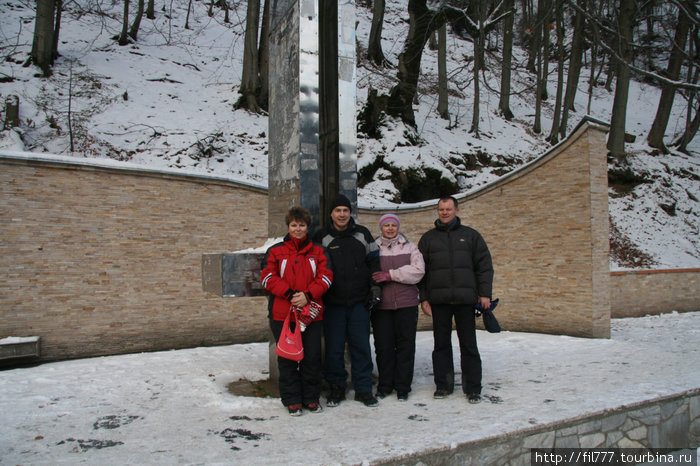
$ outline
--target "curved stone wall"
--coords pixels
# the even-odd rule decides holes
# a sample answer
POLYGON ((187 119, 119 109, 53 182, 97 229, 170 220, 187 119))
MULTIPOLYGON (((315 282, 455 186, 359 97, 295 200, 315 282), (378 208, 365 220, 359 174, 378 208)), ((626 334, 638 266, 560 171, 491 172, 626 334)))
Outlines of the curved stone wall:
POLYGON ((267 236, 267 190, 219 180, 157 172, 82 165, 75 163, 2 156, 0 161, 0 267, 4 279, 0 292, 0 338, 11 336, 40 336, 42 360, 51 360, 266 340, 267 335, 265 298, 222 299, 202 292, 201 258, 202 252, 238 250, 263 244, 267 236))
MULTIPOLYGON (((32 154, 0 154, 0 267, 4 278, 0 294, 0 338, 41 336, 43 360, 49 360, 268 340, 266 298, 222 298, 202 291, 202 255, 260 247, 268 237, 267 189, 215 178, 137 169, 124 164, 82 164, 74 158, 42 157, 32 154)), ((608 258, 607 170, 604 126, 586 120, 571 136, 537 160, 483 188, 460 197, 460 218, 483 234, 491 250, 496 271, 493 296, 502 299, 496 313, 504 330, 565 334, 586 337, 609 337, 611 280, 608 258)), ((399 209, 403 232, 416 242, 436 218, 435 203, 399 209)), ((378 234, 377 220, 385 211, 360 209, 359 221, 378 234)), ((420 329, 430 328, 430 320, 421 316, 420 329)))
MULTIPOLYGON (((606 127, 586 120, 570 137, 533 162, 487 186, 460 199, 459 215, 463 223, 476 229, 483 235, 491 251, 495 270, 493 297, 501 299, 496 314, 502 329, 589 337, 609 337, 610 304, 609 299, 609 228, 606 149, 605 145, 606 127)), ((418 241, 423 232, 431 228, 436 217, 436 202, 432 205, 399 210, 402 231, 413 241, 418 241)), ((376 229, 378 218, 385 212, 360 211, 359 221, 376 229)), ((426 318, 421 317, 421 326, 430 325, 426 318)))

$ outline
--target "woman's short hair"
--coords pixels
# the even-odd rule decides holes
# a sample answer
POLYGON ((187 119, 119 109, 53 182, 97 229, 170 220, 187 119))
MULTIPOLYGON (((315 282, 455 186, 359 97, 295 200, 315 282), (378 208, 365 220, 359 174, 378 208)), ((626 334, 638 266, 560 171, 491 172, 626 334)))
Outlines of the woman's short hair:
POLYGON ((287 226, 293 221, 302 222, 309 226, 311 225, 311 216, 308 210, 303 207, 298 206, 294 206, 289 209, 285 217, 285 221, 287 226))

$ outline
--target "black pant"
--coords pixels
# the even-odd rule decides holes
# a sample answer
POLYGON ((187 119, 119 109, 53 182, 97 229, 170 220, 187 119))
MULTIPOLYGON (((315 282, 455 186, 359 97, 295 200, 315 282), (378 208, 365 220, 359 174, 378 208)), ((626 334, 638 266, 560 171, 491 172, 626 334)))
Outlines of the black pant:
POLYGON ((434 348, 432 355, 435 385, 437 389, 444 389, 450 391, 454 390, 454 369, 452 345, 451 341, 452 319, 454 315, 460 349, 462 378, 462 389, 464 393, 481 393, 481 388, 482 369, 480 356, 477 345, 474 310, 472 305, 455 305, 431 304, 433 322, 434 348))
POLYGON ((388 394, 394 389, 398 392, 410 392, 413 378, 415 353, 416 343, 415 345, 418 315, 418 306, 392 310, 381 309, 372 311, 372 319, 375 351, 378 370, 378 390, 388 394))
MULTIPOLYGON (((319 401, 320 397, 322 376, 321 367, 321 342, 323 330, 323 322, 317 320, 309 325, 302 334, 304 350, 304 358, 299 362, 280 357, 277 358, 279 373, 279 387, 281 399, 284 406, 301 403, 306 404, 319 401)), ((270 319, 270 326, 276 342, 280 338, 283 322, 270 319)))

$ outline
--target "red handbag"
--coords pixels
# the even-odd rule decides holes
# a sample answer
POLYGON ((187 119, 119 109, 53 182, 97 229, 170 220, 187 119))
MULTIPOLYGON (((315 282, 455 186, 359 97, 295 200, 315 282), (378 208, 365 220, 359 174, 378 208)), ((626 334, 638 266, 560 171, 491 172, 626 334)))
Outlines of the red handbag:
POLYGON ((304 351, 300 326, 294 311, 291 311, 287 316, 284 322, 279 340, 278 340, 276 348, 276 354, 281 357, 295 361, 301 361, 304 356, 304 351), (294 320, 296 323, 294 332, 290 328, 290 316, 294 315, 294 320))

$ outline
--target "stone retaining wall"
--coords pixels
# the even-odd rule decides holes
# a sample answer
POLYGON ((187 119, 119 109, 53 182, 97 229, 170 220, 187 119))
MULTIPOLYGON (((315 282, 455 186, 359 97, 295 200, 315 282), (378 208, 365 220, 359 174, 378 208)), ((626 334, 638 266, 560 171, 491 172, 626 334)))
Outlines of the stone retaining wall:
POLYGON ((236 250, 262 245, 267 238, 267 190, 213 179, 154 172, 7 157, 0 157, 0 268, 3 276, 0 291, 0 337, 41 336, 42 345, 41 360, 50 360, 259 341, 267 339, 266 298, 221 299, 203 292, 201 278, 201 256, 203 252, 236 250))
POLYGON ((678 269, 676 270, 618 271, 611 273, 611 315, 616 318, 631 317, 660 314, 672 311, 687 312, 700 310, 700 269, 678 269))
POLYGON ((531 449, 578 448, 651 448, 696 449, 700 442, 700 390, 695 389, 680 394, 659 398, 554 423, 477 441, 464 443, 448 449, 436 449, 392 459, 378 464, 395 465, 531 465, 531 449))
MULTIPOLYGON (((127 164, 83 164, 76 158, 0 154, 0 265, 4 279, 0 292, 0 337, 41 336, 43 361, 124 353, 263 341, 268 338, 266 298, 222 298, 202 291, 202 255, 260 247, 268 237, 267 190, 218 178, 139 169, 127 164)), ((502 299, 496 314, 504 330, 548 333, 607 338, 610 334, 610 288, 605 127, 585 121, 571 136, 538 159, 492 184, 460 198, 460 217, 483 234, 491 249, 495 267, 494 297, 502 299)), ((401 209, 402 230, 415 242, 436 218, 435 204, 401 209)), ((383 210, 360 210, 358 219, 377 235, 377 221, 383 210)), ((430 328, 430 320, 421 316, 420 329, 430 328)))
MULTIPOLYGON (((606 338, 610 337, 609 266, 609 225, 605 128, 588 122, 582 125, 566 140, 532 163, 503 177, 497 182, 460 199, 459 215, 463 223, 476 229, 484 236, 492 255, 495 271, 493 297, 501 300, 495 313, 503 329, 510 330, 606 338)), ((398 210, 402 231, 413 241, 418 241, 421 234, 432 227, 437 215, 435 203, 431 206, 398 210)), ((379 217, 386 212, 361 210, 359 221, 376 231, 379 217)))

